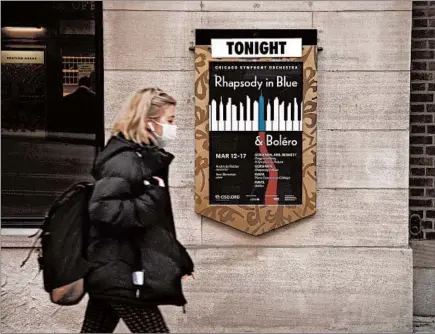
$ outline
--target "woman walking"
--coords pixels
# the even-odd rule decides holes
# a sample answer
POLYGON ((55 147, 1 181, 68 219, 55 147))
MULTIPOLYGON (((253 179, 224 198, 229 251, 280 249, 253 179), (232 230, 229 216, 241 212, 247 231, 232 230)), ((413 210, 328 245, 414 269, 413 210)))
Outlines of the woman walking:
POLYGON ((176 102, 174 98, 157 88, 146 88, 135 93, 129 100, 121 118, 114 125, 113 134, 103 151, 97 156, 92 173, 96 181, 95 188, 89 206, 91 225, 87 256, 93 267, 85 282, 90 297, 86 311, 82 332, 91 333, 112 333, 121 317, 132 332, 169 332, 157 305, 172 305, 183 306, 187 303, 182 291, 181 279, 193 275, 193 263, 185 248, 177 241, 168 186, 168 168, 174 156, 162 148, 177 137, 175 124, 176 102))

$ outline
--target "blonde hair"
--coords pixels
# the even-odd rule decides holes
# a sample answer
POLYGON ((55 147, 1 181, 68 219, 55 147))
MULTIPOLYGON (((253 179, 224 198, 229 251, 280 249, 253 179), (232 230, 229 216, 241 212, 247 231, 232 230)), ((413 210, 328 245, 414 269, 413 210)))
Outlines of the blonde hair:
POLYGON ((153 137, 147 129, 147 120, 157 120, 161 115, 162 107, 169 105, 176 105, 176 100, 171 96, 158 88, 145 88, 135 92, 127 101, 118 120, 114 124, 112 130, 112 135, 123 134, 126 139, 131 140, 139 144, 148 144, 150 141, 154 141, 153 137))

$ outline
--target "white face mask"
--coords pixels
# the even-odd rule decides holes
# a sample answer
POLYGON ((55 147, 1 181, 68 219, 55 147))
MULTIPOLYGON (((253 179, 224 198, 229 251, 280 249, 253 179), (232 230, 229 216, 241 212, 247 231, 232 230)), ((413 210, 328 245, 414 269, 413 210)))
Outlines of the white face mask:
POLYGON ((172 141, 176 139, 176 134, 177 126, 172 124, 156 122, 158 124, 162 126, 162 134, 161 136, 156 133, 154 127, 150 121, 149 125, 150 129, 154 132, 155 137, 159 146, 164 147, 168 146, 172 141))

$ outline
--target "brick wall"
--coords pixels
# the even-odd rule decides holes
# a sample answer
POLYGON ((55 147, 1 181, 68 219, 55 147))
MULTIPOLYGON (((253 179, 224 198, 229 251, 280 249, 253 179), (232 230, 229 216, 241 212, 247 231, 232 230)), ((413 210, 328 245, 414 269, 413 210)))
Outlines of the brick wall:
POLYGON ((435 1, 414 1, 413 8, 412 49, 411 56, 412 60, 411 73, 411 113, 410 122, 411 127, 410 150, 410 234, 412 239, 435 239, 435 102, 435 1))

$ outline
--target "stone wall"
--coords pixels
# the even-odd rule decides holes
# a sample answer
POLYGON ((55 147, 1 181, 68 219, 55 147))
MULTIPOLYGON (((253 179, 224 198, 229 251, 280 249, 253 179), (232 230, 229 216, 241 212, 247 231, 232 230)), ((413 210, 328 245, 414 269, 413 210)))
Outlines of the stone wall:
MULTIPOLYGON (((407 1, 253 1, 171 1, 159 2, 104 2, 105 105, 106 128, 109 129, 125 97, 135 89, 146 86, 158 86, 174 94, 179 101, 178 110, 179 140, 170 148, 176 156, 170 173, 177 227, 181 241, 187 245, 196 263, 196 279, 185 282, 186 295, 189 301, 186 314, 176 307, 165 307, 164 312, 172 331, 177 332, 341 332, 410 331, 412 326, 412 253, 408 246, 409 90, 411 37, 411 3, 407 1), (257 28, 262 29, 319 28, 319 45, 325 49, 319 54, 318 99, 318 213, 312 217, 256 238, 200 217, 193 212, 194 152, 194 55, 187 49, 194 44, 194 31, 200 28, 257 28)), ((85 304, 70 308, 59 308, 49 304, 40 286, 40 276, 34 279, 36 268, 17 269, 25 250, 7 249, 2 256, 3 313, 2 324, 5 331, 63 332, 79 330, 85 304)), ((125 331, 122 324, 117 331, 125 331)))

